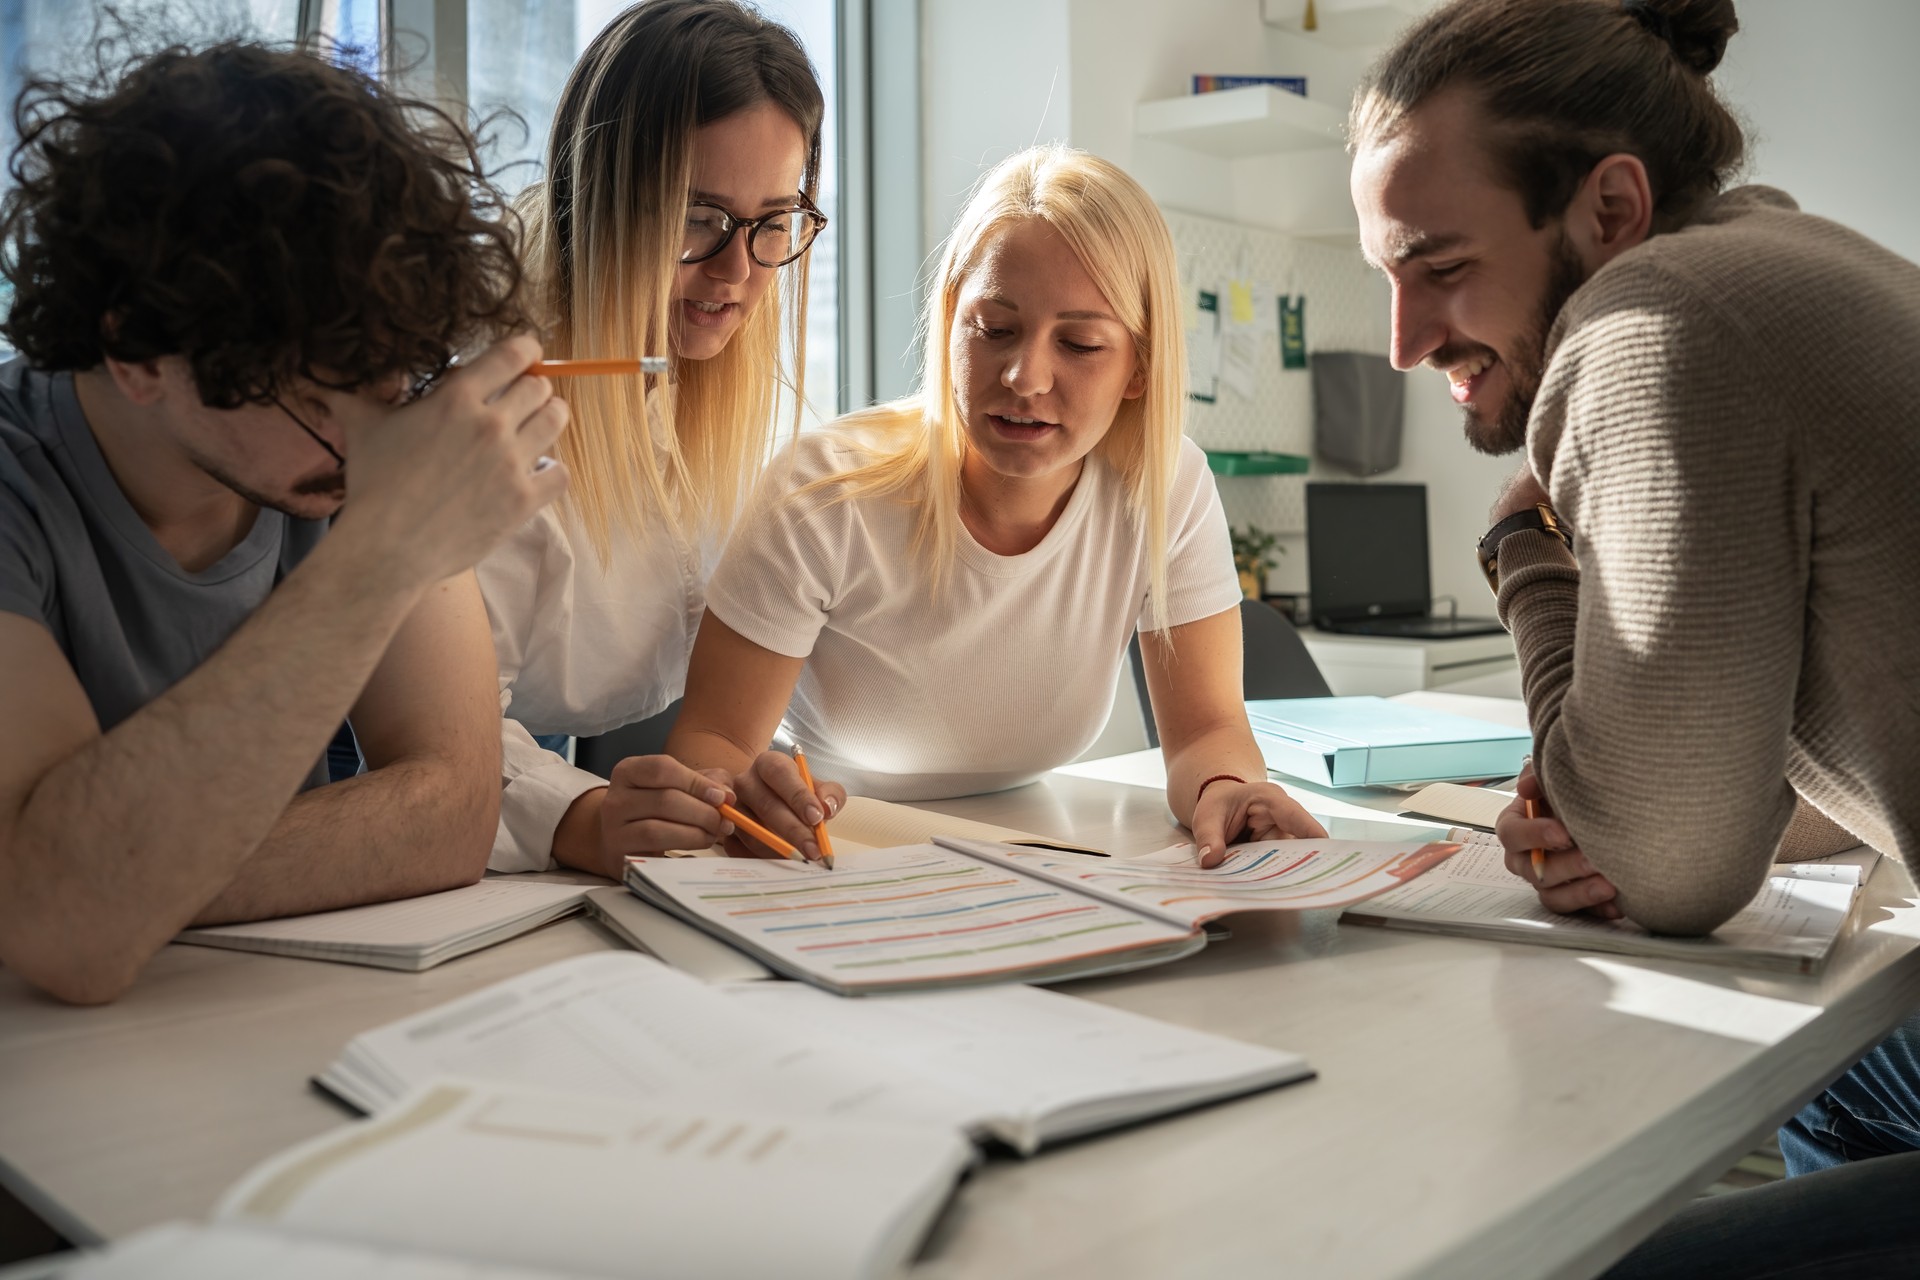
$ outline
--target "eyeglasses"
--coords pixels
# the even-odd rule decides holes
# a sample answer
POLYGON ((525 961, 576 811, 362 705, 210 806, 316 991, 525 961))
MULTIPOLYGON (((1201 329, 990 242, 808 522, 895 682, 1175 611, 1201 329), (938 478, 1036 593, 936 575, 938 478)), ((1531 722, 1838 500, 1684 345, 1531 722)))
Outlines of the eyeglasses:
POLYGON ((680 262, 686 265, 710 259, 725 250, 738 230, 747 229, 749 256, 762 267, 773 268, 788 264, 804 254, 822 229, 828 225, 828 219, 802 194, 795 206, 751 219, 740 218, 717 205, 703 201, 690 202, 686 213, 680 262))
POLYGON ((338 468, 345 469, 345 458, 317 432, 276 397, 271 402, 278 408, 328 454, 338 468))
MULTIPOLYGON (((450 363, 412 375, 406 389, 390 402, 395 408, 409 404, 429 393, 437 382, 451 367, 450 363)), ((345 461, 343 456, 303 419, 292 411, 277 395, 270 402, 324 450, 338 467, 344 469, 345 461)))

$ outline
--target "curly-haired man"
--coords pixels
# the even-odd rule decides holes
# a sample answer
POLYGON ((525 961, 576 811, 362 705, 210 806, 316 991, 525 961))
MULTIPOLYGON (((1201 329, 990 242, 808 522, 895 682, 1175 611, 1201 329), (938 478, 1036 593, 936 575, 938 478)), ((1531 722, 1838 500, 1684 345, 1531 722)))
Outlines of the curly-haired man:
POLYGON ((158 53, 100 89, 32 82, 16 106, 15 188, 0 209, 0 266, 16 291, 3 331, 22 356, 0 367, 0 811, 0 963, 66 1001, 111 1000, 181 927, 318 910, 456 887, 482 874, 497 818, 498 710, 489 628, 469 568, 502 536, 564 490, 565 470, 541 462, 565 425, 565 407, 529 369, 540 350, 520 329, 519 276, 499 197, 482 176, 469 135, 443 116, 311 55, 235 43, 158 53), (370 768, 331 787, 317 761, 349 715, 370 768), (483 345, 420 397, 408 391, 483 345))

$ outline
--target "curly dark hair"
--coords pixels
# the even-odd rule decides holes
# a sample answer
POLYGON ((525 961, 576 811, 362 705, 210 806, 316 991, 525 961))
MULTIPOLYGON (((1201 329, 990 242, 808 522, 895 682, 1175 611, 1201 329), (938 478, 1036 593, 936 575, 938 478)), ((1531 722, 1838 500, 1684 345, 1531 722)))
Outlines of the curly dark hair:
POLYGON ((347 390, 403 372, 417 377, 440 370, 464 345, 529 323, 522 309, 517 220, 482 168, 473 134, 438 108, 397 95, 363 73, 305 52, 231 40, 198 50, 177 45, 138 59, 116 81, 31 78, 13 107, 19 142, 8 163, 15 186, 0 204, 0 270, 15 288, 13 305, 0 330, 37 367, 58 371, 179 354, 189 361, 203 402, 216 409, 270 401, 295 375, 347 390))

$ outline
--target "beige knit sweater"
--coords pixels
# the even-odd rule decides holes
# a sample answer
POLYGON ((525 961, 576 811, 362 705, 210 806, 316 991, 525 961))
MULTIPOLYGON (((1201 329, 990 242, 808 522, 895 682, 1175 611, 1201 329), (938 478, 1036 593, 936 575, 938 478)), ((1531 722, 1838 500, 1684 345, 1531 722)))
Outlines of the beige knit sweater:
POLYGON ((1527 435, 1532 466, 1575 531, 1578 564, 1543 533, 1518 534, 1502 542, 1500 612, 1515 635, 1545 796, 1593 864, 1616 885, 1625 914, 1653 930, 1694 935, 1718 927, 1757 892, 1801 796, 1869 844, 1914 864, 1920 849, 1920 267, 1835 224, 1803 213, 1781 192, 1753 186, 1723 194, 1686 229, 1655 237, 1599 270, 1569 301, 1549 337, 1550 360, 1527 435))

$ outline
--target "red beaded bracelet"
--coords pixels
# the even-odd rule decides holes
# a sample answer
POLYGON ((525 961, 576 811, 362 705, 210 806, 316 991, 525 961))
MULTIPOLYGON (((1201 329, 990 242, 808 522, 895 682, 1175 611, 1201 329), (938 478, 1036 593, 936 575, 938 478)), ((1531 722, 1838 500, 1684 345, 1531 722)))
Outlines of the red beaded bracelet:
POLYGON ((1196 808, 1207 788, 1215 782, 1223 780, 1230 780, 1244 785, 1245 780, 1237 775, 1223 773, 1211 776, 1203 781, 1196 792, 1195 804, 1196 808))

